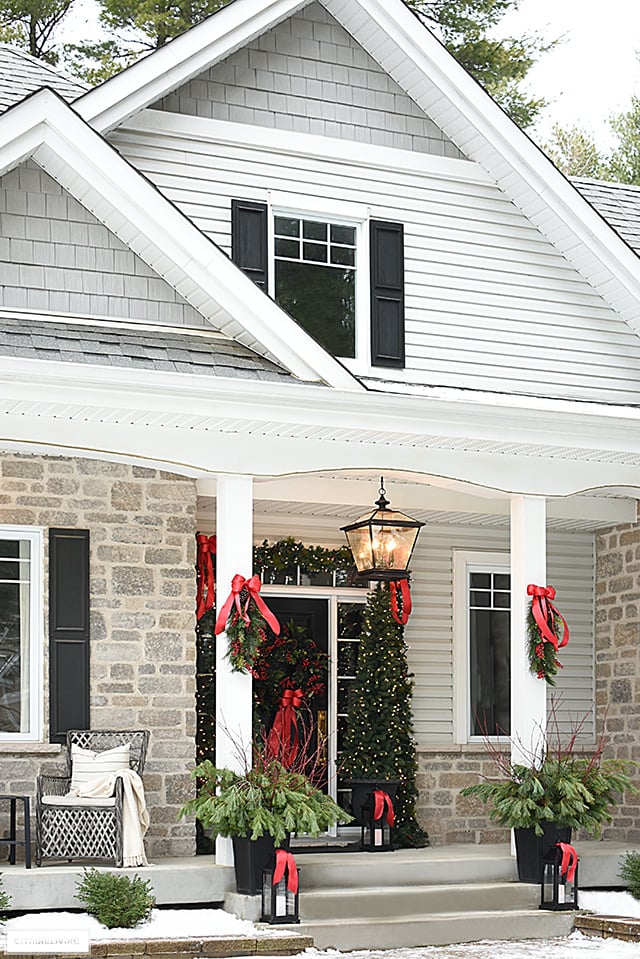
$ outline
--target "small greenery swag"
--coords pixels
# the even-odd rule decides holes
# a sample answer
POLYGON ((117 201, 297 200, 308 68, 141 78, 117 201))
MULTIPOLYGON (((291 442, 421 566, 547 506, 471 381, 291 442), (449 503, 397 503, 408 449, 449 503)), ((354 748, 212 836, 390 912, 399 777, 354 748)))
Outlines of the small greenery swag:
POLYGON ((530 670, 540 679, 544 679, 550 686, 555 686, 555 677, 563 666, 558 659, 558 648, 566 645, 569 638, 569 629, 564 619, 550 601, 555 598, 555 590, 551 587, 542 587, 528 586, 528 592, 535 590, 543 594, 542 605, 539 601, 538 596, 534 594, 529 606, 527 620, 527 643, 530 670), (545 637, 534 615, 534 604, 538 604, 538 615, 543 617, 543 626, 547 636, 545 637))

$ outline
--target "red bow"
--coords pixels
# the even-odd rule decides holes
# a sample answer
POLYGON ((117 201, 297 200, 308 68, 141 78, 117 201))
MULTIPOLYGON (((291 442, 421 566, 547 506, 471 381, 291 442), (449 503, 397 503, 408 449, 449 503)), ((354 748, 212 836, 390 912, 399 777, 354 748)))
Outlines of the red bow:
POLYGON ((302 689, 284 689, 280 705, 267 740, 267 746, 270 754, 278 758, 286 768, 291 768, 297 756, 299 745, 299 739, 296 715, 296 709, 303 705, 304 695, 302 689))
POLYGON ((553 586, 540 587, 530 583, 527 587, 527 595, 532 596, 532 614, 542 640, 552 643, 556 653, 560 647, 566 646, 569 640, 569 629, 567 623, 551 602, 557 594, 553 586), (558 643, 558 637, 550 626, 555 616, 563 623, 563 639, 558 643))
POLYGON ((289 852, 279 848, 276 852, 276 863, 273 875, 273 885, 278 884, 283 878, 286 870, 288 874, 287 889, 295 895, 298 891, 299 885, 298 870, 296 865, 294 856, 289 852))
POLYGON ((561 876, 566 875, 566 880, 571 883, 574 881, 578 862, 578 856, 574 847, 564 842, 557 842, 555 846, 559 847, 562 853, 562 859, 560 869, 561 876))
POLYGON ((225 631, 229 615, 234 605, 238 615, 247 624, 251 621, 248 612, 249 605, 252 599, 256 606, 275 635, 279 635, 280 625, 276 617, 269 609, 259 594, 262 585, 259 576, 255 575, 247 580, 238 573, 232 578, 231 591, 218 615, 215 627, 215 634, 217 635, 225 631), (243 588, 247 594, 243 609, 241 599, 241 595, 243 588))
POLYGON ((412 608, 409 583, 407 579, 403 579, 398 581, 390 581, 390 602, 392 615, 396 622, 403 626, 407 624, 412 608), (400 592, 401 604, 399 612, 398 605, 398 599, 397 594, 399 588, 400 592))
POLYGON ((373 794, 374 798, 374 805, 373 820, 376 821, 382 819, 386 812, 386 820, 389 826, 393 827, 395 820, 395 814, 392 801, 388 793, 382 790, 375 790, 373 794))
POLYGON ((196 614, 198 622, 206 612, 213 608, 215 600, 215 591, 213 557, 216 553, 216 535, 208 536, 199 532, 196 536, 197 548, 197 585, 196 614))

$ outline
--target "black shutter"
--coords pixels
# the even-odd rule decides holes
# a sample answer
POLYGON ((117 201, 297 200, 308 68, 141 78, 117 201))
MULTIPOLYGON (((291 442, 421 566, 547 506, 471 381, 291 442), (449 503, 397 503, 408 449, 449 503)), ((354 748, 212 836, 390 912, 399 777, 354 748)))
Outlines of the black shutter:
POLYGON ((371 308, 371 365, 401 368, 405 365, 404 320, 404 273, 403 224, 371 220, 370 227, 371 308))
POLYGON ((267 204, 232 199, 232 260, 241 269, 262 289, 267 293, 268 287, 267 204))
POLYGON ((63 743, 67 729, 88 729, 90 725, 89 694, 89 530, 51 529, 49 536, 49 601, 50 741, 63 743))

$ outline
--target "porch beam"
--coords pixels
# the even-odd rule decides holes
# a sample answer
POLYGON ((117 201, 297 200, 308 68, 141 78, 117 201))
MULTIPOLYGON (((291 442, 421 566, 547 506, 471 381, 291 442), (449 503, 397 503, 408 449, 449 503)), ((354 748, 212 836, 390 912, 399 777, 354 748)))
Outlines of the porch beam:
POLYGON ((511 681, 511 762, 529 764, 532 754, 537 755, 543 747, 546 728, 546 684, 531 673, 528 662, 526 638, 526 622, 528 607, 527 584, 546 585, 546 501, 543 497, 513 496, 511 500, 511 681))
MULTIPOLYGON (((217 616, 230 591, 232 578, 238 573, 248 578, 252 575, 253 526, 253 481, 251 476, 228 475, 218 477, 216 507, 217 566, 216 614, 217 616)), ((227 649, 226 633, 222 633, 216 639, 216 765, 242 771, 244 765, 251 763, 252 715, 252 678, 246 673, 233 672, 225 656, 227 649)), ((218 837, 216 841, 216 863, 228 865, 234 864, 231 840, 218 837)))

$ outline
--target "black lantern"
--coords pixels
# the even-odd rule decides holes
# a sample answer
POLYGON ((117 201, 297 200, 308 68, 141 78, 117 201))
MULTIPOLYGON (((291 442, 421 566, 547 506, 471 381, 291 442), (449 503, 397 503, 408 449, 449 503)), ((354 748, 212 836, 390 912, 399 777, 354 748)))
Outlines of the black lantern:
POLYGON ((557 843, 548 850, 543 859, 543 870, 541 884, 541 895, 540 908, 553 911, 578 910, 578 857, 574 848, 566 843, 557 843))
POLYGON ((393 581, 408 578, 409 574, 408 567, 420 528, 426 524, 411 518, 402 512, 388 509, 389 503, 385 496, 383 477, 381 477, 379 495, 375 509, 366 513, 355 522, 343 528, 360 577, 372 580, 389 580, 393 581))
POLYGON ((394 821, 393 803, 387 793, 381 791, 377 791, 368 795, 366 802, 362 805, 360 814, 361 824, 361 849, 365 851, 374 852, 392 851, 393 847, 391 827, 394 821))
POLYGON ((299 873, 293 855, 285 850, 277 850, 275 866, 264 869, 262 873, 262 921, 272 924, 299 923, 299 894, 298 889, 299 873))

